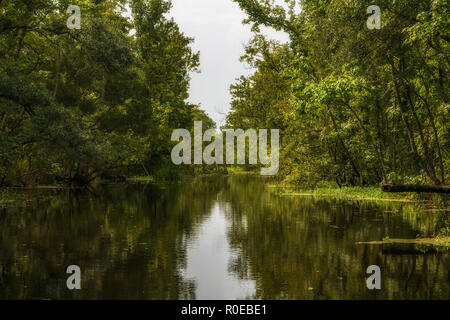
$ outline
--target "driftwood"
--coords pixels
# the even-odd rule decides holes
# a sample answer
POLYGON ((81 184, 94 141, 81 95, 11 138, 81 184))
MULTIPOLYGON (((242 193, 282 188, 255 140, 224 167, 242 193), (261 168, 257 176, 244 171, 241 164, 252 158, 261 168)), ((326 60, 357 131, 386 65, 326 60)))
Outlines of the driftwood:
POLYGON ((448 185, 415 185, 411 184, 403 185, 383 184, 382 187, 382 191, 387 192, 406 192, 429 193, 443 193, 447 194, 450 193, 450 186, 448 185))

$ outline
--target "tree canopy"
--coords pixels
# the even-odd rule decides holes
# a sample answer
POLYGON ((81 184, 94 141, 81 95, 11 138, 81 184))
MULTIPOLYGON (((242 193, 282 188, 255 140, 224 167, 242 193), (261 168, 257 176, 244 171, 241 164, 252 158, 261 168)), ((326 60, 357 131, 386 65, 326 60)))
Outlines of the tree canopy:
POLYGON ((178 127, 191 128, 195 119, 204 119, 211 126, 215 125, 198 106, 187 103, 189 83, 189 72, 195 71, 199 64, 199 54, 190 48, 192 39, 185 36, 173 20, 166 17, 171 5, 169 1, 159 0, 130 1, 118 0, 77 0, 81 15, 81 29, 68 29, 66 22, 70 15, 67 11, 71 1, 32 0, 4 1, 0 3, 0 185, 22 185, 59 182, 85 184, 96 177, 121 174, 151 174, 165 166, 170 166, 171 130, 178 127), (124 18, 125 4, 131 8, 132 19, 124 18))
POLYGON ((256 69, 253 75, 239 79, 231 88, 233 99, 231 112, 227 119, 228 126, 275 127, 282 129, 281 156, 282 177, 289 182, 314 186, 321 183, 335 183, 339 185, 375 185, 381 182, 398 183, 422 183, 445 184, 448 180, 450 141, 449 87, 450 73, 449 46, 450 32, 448 15, 450 7, 449 0, 401 1, 377 1, 381 11, 381 29, 369 29, 366 24, 368 18, 367 9, 373 1, 309 0, 286 0, 286 6, 281 6, 270 0, 235 0, 248 17, 245 22, 250 23, 257 34, 248 46, 242 59, 256 69), (289 33, 290 40, 286 45, 270 41, 257 32, 262 25, 289 33))

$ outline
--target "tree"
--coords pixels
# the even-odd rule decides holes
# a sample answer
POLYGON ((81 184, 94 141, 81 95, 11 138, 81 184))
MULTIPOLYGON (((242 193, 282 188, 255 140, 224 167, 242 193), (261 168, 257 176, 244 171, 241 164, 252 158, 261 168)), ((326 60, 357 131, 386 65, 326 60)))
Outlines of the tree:
POLYGON ((197 107, 187 103, 190 72, 196 70, 200 56, 190 49, 191 39, 184 36, 174 21, 164 17, 170 8, 170 2, 161 0, 131 1, 133 20, 122 16, 127 1, 119 0, 89 1, 77 1, 81 14, 81 29, 70 29, 66 27, 68 1, 31 0, 0 2, 0 185, 18 185, 60 182, 71 184, 87 184, 100 175, 150 174, 159 167, 166 165, 170 159, 170 130, 180 127, 191 128, 197 107))
MULTIPOLYGON (((369 30, 366 26, 368 1, 349 2, 335 1, 286 1, 287 9, 268 0, 236 1, 248 16, 247 23, 251 23, 255 32, 262 25, 285 31, 290 35, 289 47, 290 55, 279 74, 290 80, 291 88, 278 90, 273 96, 291 97, 276 114, 289 119, 285 124, 285 140, 282 146, 284 168, 282 172, 287 179, 299 183, 314 185, 321 181, 335 181, 337 185, 376 184, 383 182, 430 183, 445 184, 448 164, 449 137, 448 88, 449 83, 448 46, 448 1, 433 0, 425 1, 395 1, 382 1, 378 4, 382 10, 382 29, 369 30), (301 12, 294 10, 299 4, 301 12)), ((249 107, 254 105, 249 95, 235 98, 233 103, 249 107)), ((239 88, 243 91, 256 90, 257 84, 241 81, 239 88)), ((264 55, 264 48, 255 49, 267 65, 272 58, 264 55)), ((258 64, 254 77, 263 72, 262 62, 258 64)), ((246 112, 238 111, 229 115, 231 120, 246 112)), ((263 122, 270 122, 271 116, 263 122)))

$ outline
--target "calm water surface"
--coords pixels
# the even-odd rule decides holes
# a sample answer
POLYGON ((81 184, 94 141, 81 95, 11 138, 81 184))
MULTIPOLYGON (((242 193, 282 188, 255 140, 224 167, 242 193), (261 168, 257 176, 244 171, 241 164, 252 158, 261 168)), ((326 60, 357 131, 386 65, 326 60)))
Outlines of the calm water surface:
POLYGON ((150 184, 111 185, 98 187, 91 193, 54 192, 53 196, 31 202, 26 208, 0 208, 0 299, 276 299, 449 299, 449 253, 418 253, 405 248, 390 248, 354 244, 359 241, 380 240, 387 236, 394 238, 414 238, 419 234, 431 234, 441 218, 438 213, 417 213, 401 203, 393 208, 371 202, 353 202, 303 197, 282 197, 264 187, 260 178, 244 176, 200 178, 188 183, 159 186, 150 184), (71 264, 79 265, 82 272, 82 290, 67 290, 65 269, 71 264), (382 290, 368 290, 365 283, 367 266, 377 264, 382 269, 382 290))

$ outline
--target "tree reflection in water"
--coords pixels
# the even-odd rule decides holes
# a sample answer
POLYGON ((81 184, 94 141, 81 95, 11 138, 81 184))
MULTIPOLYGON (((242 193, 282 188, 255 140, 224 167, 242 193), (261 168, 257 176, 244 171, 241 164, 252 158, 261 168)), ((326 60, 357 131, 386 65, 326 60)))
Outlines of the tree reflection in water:
POLYGON ((354 245, 358 241, 380 240, 387 235, 393 238, 414 238, 419 233, 433 233, 440 214, 419 214, 398 203, 395 214, 384 214, 385 207, 369 202, 351 202, 301 197, 282 197, 267 190, 259 177, 234 176, 198 178, 191 182, 164 185, 140 184, 98 186, 93 193, 57 193, 43 200, 33 201, 26 207, 7 207, 0 210, 0 299, 9 299, 212 299, 256 298, 269 299, 449 299, 449 259, 446 253, 389 252, 380 247, 354 245), (382 272, 382 289, 370 291, 365 286, 365 269, 372 264, 380 265, 382 272), (72 264, 80 265, 82 272, 82 290, 67 290, 65 268, 72 264))

